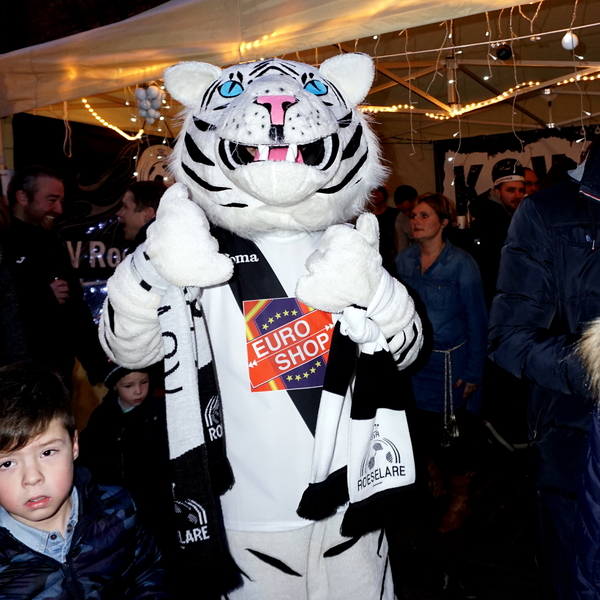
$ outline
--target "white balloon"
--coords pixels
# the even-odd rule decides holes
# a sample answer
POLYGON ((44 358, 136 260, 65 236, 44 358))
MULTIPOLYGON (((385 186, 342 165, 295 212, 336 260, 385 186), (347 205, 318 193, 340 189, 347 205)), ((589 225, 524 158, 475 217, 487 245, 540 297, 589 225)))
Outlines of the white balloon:
POLYGON ((151 102, 148 100, 142 100, 139 104, 139 108, 142 109, 147 110, 151 108, 151 102))
POLYGON ((141 109, 139 111, 139 116, 142 117, 147 117, 147 110, 141 109))
POLYGON ((160 94, 160 89, 156 86, 149 86, 147 89, 147 97, 151 99, 157 98, 160 94))
POLYGON ((156 119, 159 115, 155 109, 150 108, 148 111, 148 116, 154 119, 155 117, 156 119))
POLYGON ((162 105, 162 102, 160 98, 156 98, 151 101, 151 107, 154 109, 160 109, 162 105))
POLYGON ((146 89, 142 88, 137 88, 135 91, 135 95, 138 100, 145 100, 147 95, 147 93, 146 89))
POLYGON ((150 117, 146 119, 146 123, 149 125, 150 125, 154 124, 155 120, 155 119, 150 117))
POLYGON ((578 36, 571 32, 567 32, 562 39, 561 43, 563 48, 566 50, 573 50, 577 47, 579 43, 578 36))

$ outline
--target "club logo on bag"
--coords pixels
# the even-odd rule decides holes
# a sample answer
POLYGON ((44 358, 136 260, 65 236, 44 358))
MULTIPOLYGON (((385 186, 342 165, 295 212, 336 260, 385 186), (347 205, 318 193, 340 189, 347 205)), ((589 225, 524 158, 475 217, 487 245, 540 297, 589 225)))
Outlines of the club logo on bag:
POLYGON ((401 458, 400 453, 397 447, 391 440, 380 436, 378 424, 374 424, 374 428, 371 437, 369 447, 362 460, 356 489, 360 490, 370 487, 375 488, 380 485, 389 477, 406 477, 406 469, 405 465, 401 464, 401 458))
POLYGON ((178 541, 181 548, 191 543, 207 540, 210 538, 208 527, 207 517, 205 509, 197 502, 190 499, 183 501, 174 500, 176 517, 178 541))

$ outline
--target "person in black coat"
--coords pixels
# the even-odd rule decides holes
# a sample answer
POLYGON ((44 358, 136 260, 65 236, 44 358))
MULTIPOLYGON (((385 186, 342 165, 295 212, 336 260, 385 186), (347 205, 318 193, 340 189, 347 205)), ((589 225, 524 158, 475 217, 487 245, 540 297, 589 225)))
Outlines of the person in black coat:
POLYGON ((95 409, 80 437, 80 456, 77 464, 88 468, 97 482, 103 485, 121 485, 129 491, 138 506, 140 516, 155 535, 159 546, 165 555, 169 553, 174 535, 170 527, 173 504, 168 473, 169 461, 164 397, 154 395, 150 380, 152 371, 148 369, 133 371, 117 366, 109 374, 105 382, 109 390, 101 405, 95 409))
POLYGON ((489 324, 489 356, 501 367, 516 376, 530 382, 531 391, 528 409, 530 440, 533 453, 533 475, 537 493, 540 534, 540 564, 543 582, 542 598, 550 600, 571 598, 574 585, 574 529, 578 513, 578 496, 587 447, 593 401, 584 370, 576 351, 583 326, 600 315, 600 239, 598 225, 600 217, 600 145, 596 140, 584 165, 570 173, 566 180, 525 199, 514 216, 502 256, 498 281, 498 293, 493 302, 489 324))

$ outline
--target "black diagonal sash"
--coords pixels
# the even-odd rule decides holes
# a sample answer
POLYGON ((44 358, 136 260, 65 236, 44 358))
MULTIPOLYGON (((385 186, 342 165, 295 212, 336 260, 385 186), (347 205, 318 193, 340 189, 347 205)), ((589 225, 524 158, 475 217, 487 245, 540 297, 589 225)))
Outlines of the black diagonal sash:
MULTIPOLYGON (((283 298, 289 297, 263 254, 255 243, 214 225, 210 232, 218 240, 220 251, 232 257, 238 257, 234 262, 234 273, 229 282, 230 288, 243 314, 243 301, 283 298), (253 254, 259 259, 254 261, 249 260, 253 254)), ((321 394, 321 388, 307 388, 299 390, 287 390, 288 394, 313 436, 316 430, 316 425, 321 394)))

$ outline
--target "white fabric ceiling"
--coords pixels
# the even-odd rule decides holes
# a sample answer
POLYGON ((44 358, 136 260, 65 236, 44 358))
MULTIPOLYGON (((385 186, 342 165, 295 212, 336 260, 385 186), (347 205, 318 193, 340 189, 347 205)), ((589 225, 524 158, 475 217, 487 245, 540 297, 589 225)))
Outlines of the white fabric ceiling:
POLYGON ((157 8, 121 22, 37 46, 26 48, 0 56, 0 117, 158 79, 167 66, 183 60, 200 60, 222 66, 265 56, 277 56, 336 43, 484 12, 514 5, 510 0, 454 0, 449 2, 434 0, 243 0, 173 0, 157 8))

